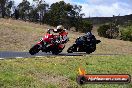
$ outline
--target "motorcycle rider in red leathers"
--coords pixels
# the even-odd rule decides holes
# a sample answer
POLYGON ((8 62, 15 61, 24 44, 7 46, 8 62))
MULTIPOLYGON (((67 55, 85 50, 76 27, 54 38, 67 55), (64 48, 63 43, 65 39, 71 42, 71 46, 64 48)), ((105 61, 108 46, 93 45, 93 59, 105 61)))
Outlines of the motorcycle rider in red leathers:
MULTIPOLYGON (((67 38, 68 32, 67 33, 65 28, 64 30, 64 27, 61 25, 59 25, 59 27, 58 25, 56 29, 48 29, 48 32, 52 31, 51 30, 55 33, 59 33, 58 36, 59 34, 59 38, 57 42, 63 44, 68 42, 69 40, 68 36, 67 38)), ((51 44, 47 44, 45 46, 47 47, 51 44)))

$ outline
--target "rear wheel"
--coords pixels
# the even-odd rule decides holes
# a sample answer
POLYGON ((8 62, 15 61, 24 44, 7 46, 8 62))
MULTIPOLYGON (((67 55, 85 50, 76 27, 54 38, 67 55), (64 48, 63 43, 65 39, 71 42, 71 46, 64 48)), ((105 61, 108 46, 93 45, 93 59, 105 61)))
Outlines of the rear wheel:
POLYGON ((53 55, 58 55, 60 52, 58 48, 58 46, 54 46, 53 50, 51 51, 53 55))
POLYGON ((38 45, 34 45, 29 51, 30 54, 33 55, 39 52, 41 50, 39 48, 41 47, 38 45))
POLYGON ((61 52, 56 51, 58 52, 54 51, 52 51, 52 52, 53 55, 57 55, 61 52))
POLYGON ((53 55, 57 55, 61 52, 57 49, 54 49, 52 52, 53 55))
POLYGON ((89 54, 95 51, 96 49, 96 45, 94 46, 89 47, 86 49, 86 53, 89 54))
POLYGON ((92 53, 92 52, 90 49, 85 52, 88 54, 92 53))

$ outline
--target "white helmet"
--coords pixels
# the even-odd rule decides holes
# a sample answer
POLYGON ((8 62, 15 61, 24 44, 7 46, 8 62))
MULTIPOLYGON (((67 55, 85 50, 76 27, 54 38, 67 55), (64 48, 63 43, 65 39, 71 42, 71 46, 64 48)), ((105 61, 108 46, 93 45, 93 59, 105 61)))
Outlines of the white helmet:
POLYGON ((57 29, 63 29, 65 28, 61 25, 59 25, 58 24, 57 29))
POLYGON ((64 28, 62 25, 58 25, 56 29, 54 30, 57 32, 62 32, 64 28))

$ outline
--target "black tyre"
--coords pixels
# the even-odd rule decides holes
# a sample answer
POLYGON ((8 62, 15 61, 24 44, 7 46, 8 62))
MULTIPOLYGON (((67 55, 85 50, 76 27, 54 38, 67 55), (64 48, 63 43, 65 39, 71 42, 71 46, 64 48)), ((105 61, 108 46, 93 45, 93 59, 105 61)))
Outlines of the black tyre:
POLYGON ((69 53, 73 53, 73 46, 72 46, 68 48, 67 52, 69 53))
POLYGON ((58 52, 52 51, 53 56, 54 55, 58 55, 60 53, 58 52))
POLYGON ((96 45, 94 45, 91 49, 91 50, 93 53, 96 49, 96 45))
POLYGON ((51 51, 53 55, 57 55, 61 52, 59 51, 57 46, 56 45, 52 51, 51 51))
POLYGON ((88 54, 92 53, 92 49, 88 47, 86 50, 87 55, 88 54))
POLYGON ((96 49, 96 44, 95 46, 91 46, 91 47, 86 49, 86 53, 89 54, 95 51, 96 49))
POLYGON ((57 49, 54 49, 52 52, 53 55, 57 55, 61 52, 57 49))
POLYGON ((85 52, 87 53, 88 54, 92 53, 93 52, 89 50, 85 52))
POLYGON ((34 55, 40 51, 39 47, 41 46, 38 45, 34 45, 29 51, 30 54, 33 55, 34 55))

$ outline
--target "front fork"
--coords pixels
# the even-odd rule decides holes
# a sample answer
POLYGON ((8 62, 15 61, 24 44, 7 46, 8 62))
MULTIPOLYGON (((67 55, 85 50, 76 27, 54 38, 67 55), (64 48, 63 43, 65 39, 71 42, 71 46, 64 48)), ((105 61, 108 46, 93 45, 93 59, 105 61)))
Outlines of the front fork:
POLYGON ((50 46, 47 42, 41 41, 41 45, 40 43, 42 52, 48 52, 48 49, 46 49, 50 46))
POLYGON ((78 47, 76 44, 72 44, 74 45, 72 47, 74 52, 76 52, 78 47))
POLYGON ((43 41, 41 41, 37 43, 40 47, 39 48, 41 51, 44 45, 43 41))

